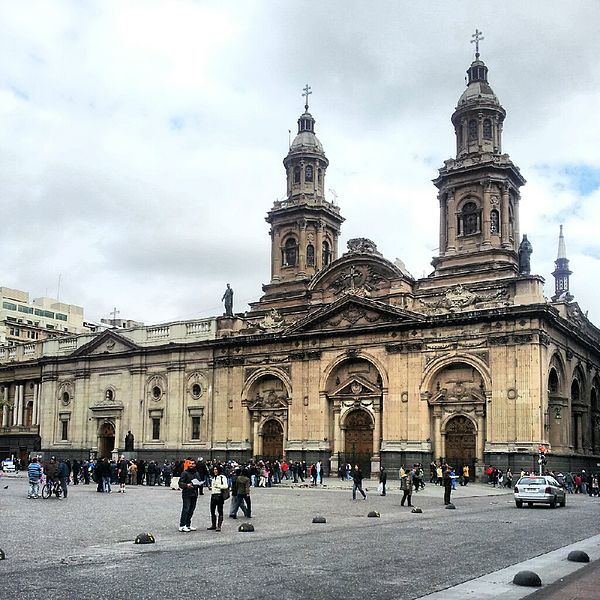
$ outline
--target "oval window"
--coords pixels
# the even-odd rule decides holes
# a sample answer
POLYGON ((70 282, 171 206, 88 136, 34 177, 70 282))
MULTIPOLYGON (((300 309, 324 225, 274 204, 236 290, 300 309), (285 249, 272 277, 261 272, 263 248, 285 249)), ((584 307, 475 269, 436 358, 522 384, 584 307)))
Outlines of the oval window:
POLYGON ((160 387, 158 386, 154 386, 152 390, 153 397, 156 399, 158 399, 161 397, 162 393, 162 391, 160 387))
POLYGON ((192 387, 192 394, 194 398, 199 398, 202 392, 202 390, 201 386, 197 383, 195 383, 192 387))

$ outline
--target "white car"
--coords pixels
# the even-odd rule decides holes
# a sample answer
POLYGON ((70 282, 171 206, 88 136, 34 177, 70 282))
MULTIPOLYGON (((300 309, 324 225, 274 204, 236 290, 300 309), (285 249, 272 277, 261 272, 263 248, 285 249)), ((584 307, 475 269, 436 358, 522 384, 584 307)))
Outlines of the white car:
POLYGON ((2 470, 6 473, 15 473, 16 471, 14 463, 11 459, 7 459, 2 461, 2 470))
POLYGON ((535 503, 539 503, 548 504, 552 509, 559 505, 563 508, 566 504, 566 491, 552 476, 538 476, 530 475, 519 478, 514 488, 514 495, 516 506, 521 509, 525 501, 530 508, 535 503))

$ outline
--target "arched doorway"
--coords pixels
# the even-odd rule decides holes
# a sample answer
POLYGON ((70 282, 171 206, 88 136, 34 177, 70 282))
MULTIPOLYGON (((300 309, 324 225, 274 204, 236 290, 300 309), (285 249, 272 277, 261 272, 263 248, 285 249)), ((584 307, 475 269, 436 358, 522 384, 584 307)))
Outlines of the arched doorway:
POLYGON ((274 419, 270 419, 263 424, 263 450, 262 455, 264 459, 273 460, 281 459, 283 456, 283 428, 280 422, 274 419))
POLYGON ((99 458, 111 458, 112 452, 115 446, 115 429, 113 423, 105 422, 100 427, 98 443, 98 454, 99 458))
POLYGON ((371 459, 373 448, 373 421, 370 415, 364 410, 354 410, 347 415, 345 422, 345 435, 344 462, 349 463, 353 466, 358 463, 364 476, 369 476, 371 468, 371 459))
POLYGON ((451 418, 447 423, 445 429, 445 437, 446 459, 447 463, 455 468, 459 474, 461 468, 465 465, 469 466, 472 474, 474 471, 474 463, 476 456, 476 435, 475 424, 467 417, 461 415, 451 418))

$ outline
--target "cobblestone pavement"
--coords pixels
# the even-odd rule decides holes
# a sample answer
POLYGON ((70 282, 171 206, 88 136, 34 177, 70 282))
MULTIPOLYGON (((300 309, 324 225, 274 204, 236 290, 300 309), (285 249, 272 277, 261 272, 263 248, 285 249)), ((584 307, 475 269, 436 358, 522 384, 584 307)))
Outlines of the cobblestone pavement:
POLYGON ((128 487, 126 494, 98 494, 93 486, 70 486, 68 500, 27 500, 27 479, 22 473, 16 478, 4 478, 0 490, 0 545, 8 559, 0 562, 0 599, 37 598, 42 579, 47 593, 57 590, 61 598, 106 598, 108 589, 113 598, 170 598, 174 597, 243 599, 344 598, 413 599, 513 564, 599 533, 600 500, 578 495, 568 496, 566 508, 516 509, 510 490, 498 490, 484 484, 473 484, 452 493, 457 510, 444 510, 441 488, 429 485, 413 497, 413 503, 423 508, 423 514, 412 514, 407 507, 401 507, 397 481, 390 484, 386 498, 377 495, 375 482, 365 482, 368 500, 351 501, 351 483, 331 479, 315 489, 288 485, 252 491, 255 533, 238 533, 237 528, 242 521, 226 518, 222 533, 206 531, 209 521, 209 496, 200 497, 194 520, 199 531, 184 534, 177 531, 181 502, 180 493, 161 487, 128 487), (137 533, 153 532, 157 543, 144 546, 132 544, 137 533), (325 515, 327 524, 311 524, 315 515, 325 515), (381 518, 367 518, 370 509, 381 512, 381 518))

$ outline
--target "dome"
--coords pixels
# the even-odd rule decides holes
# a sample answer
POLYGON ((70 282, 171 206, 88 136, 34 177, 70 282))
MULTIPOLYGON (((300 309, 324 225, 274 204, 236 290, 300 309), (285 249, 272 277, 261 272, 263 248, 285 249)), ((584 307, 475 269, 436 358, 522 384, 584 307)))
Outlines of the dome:
POLYGON ((323 146, 314 133, 310 131, 301 131, 295 137, 290 147, 290 152, 301 151, 317 152, 322 154, 324 153, 323 146))
POLYGON ((487 81, 488 69, 484 62, 477 58, 471 65, 467 71, 468 79, 468 86, 459 99, 457 107, 458 108, 467 103, 479 103, 484 102, 500 106, 500 102, 487 81))
POLYGON ((474 81, 469 84, 467 88, 460 97, 458 101, 458 107, 466 103, 487 101, 496 105, 500 106, 500 103, 497 97, 487 82, 483 81, 474 81))

